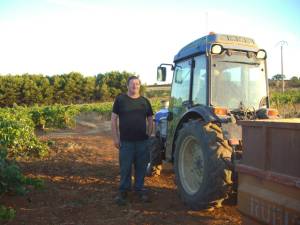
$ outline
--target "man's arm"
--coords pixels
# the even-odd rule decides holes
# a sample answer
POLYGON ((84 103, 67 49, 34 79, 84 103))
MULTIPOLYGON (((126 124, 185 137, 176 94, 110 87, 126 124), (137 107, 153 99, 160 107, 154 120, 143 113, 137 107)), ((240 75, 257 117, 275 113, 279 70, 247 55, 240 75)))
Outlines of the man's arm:
POLYGON ((152 116, 148 116, 147 119, 147 133, 148 137, 150 137, 152 133, 153 127, 153 117, 152 116))
POLYGON ((118 129, 118 115, 112 112, 111 119, 111 127, 113 139, 115 147, 119 149, 120 147, 120 139, 118 129))

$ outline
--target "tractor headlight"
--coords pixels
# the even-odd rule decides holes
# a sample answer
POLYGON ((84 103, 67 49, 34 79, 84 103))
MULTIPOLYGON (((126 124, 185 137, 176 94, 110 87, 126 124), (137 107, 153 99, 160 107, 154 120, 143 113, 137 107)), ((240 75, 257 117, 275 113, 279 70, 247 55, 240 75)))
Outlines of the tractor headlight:
POLYGON ((217 44, 216 44, 212 46, 211 49, 211 53, 214 54, 219 54, 223 51, 223 47, 221 45, 217 44))
POLYGON ((264 50, 259 50, 256 54, 257 59, 266 59, 266 51, 264 50))

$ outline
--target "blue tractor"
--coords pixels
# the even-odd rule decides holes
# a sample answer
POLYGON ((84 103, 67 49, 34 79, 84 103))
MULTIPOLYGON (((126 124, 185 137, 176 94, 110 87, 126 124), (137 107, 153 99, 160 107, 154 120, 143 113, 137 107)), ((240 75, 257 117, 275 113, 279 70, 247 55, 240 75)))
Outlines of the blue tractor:
POLYGON ((175 56, 173 64, 161 64, 157 70, 158 81, 165 81, 167 74, 166 67, 170 66, 173 72, 170 102, 168 109, 156 116, 161 118, 156 120, 157 126, 156 138, 152 139, 150 168, 150 172, 157 171, 158 165, 161 165, 163 160, 173 163, 177 187, 182 200, 193 209, 217 207, 221 206, 223 200, 227 198, 236 188, 237 178, 235 170, 235 166, 242 157, 242 142, 241 127, 238 121, 274 118, 279 114, 274 110, 269 108, 269 101, 266 56, 266 51, 258 47, 254 40, 250 38, 232 35, 210 33, 210 34, 194 41, 182 48, 175 56))

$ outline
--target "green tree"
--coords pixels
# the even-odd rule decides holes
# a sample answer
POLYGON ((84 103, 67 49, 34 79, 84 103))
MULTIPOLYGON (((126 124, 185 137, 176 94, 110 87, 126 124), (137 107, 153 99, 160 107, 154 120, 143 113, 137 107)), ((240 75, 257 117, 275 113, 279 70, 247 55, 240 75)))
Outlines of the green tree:
POLYGON ((21 76, 14 76, 8 75, 6 76, 0 76, 0 106, 3 107, 8 106, 12 106, 15 104, 20 104, 20 88, 22 80, 20 77, 21 76))
POLYGON ((63 75, 65 80, 64 93, 64 97, 65 103, 69 104, 72 103, 78 103, 82 101, 83 97, 82 89, 83 81, 84 80, 83 75, 77 72, 71 72, 71 73, 63 75))
POLYGON ((65 80, 63 76, 59 75, 55 75, 50 78, 50 83, 52 87, 53 91, 54 94, 52 99, 52 103, 64 103, 64 94, 65 80))
POLYGON ((22 74, 23 81, 22 79, 21 92, 22 100, 23 104, 28 105, 32 105, 41 102, 42 98, 43 98, 41 92, 40 92, 36 82, 35 83, 34 76, 28 74, 24 74, 23 76, 22 74))
POLYGON ((85 77, 83 81, 81 89, 82 89, 81 92, 83 95, 83 99, 81 99, 85 102, 90 102, 95 101, 95 95, 94 97, 96 82, 96 77, 85 77))
POLYGON ((42 104, 47 105, 49 105, 53 103, 53 98, 54 92, 53 87, 50 83, 50 78, 48 77, 41 77, 41 78, 38 82, 39 91, 42 93, 43 99, 42 104))
POLYGON ((111 100, 109 88, 107 84, 105 83, 104 82, 101 86, 99 92, 100 90, 100 99, 103 101, 107 101, 111 100))
POLYGON ((296 77, 298 76, 293 76, 289 81, 289 85, 292 87, 296 88, 300 87, 300 78, 296 77))
POLYGON ((101 100, 101 96, 102 96, 101 92, 101 88, 104 82, 104 78, 105 78, 104 74, 98 73, 100 74, 97 74, 95 82, 95 89, 94 94, 96 102, 97 101, 101 100))
POLYGON ((276 81, 280 80, 285 79, 285 75, 279 74, 277 74, 273 76, 272 79, 272 80, 276 80, 276 81))

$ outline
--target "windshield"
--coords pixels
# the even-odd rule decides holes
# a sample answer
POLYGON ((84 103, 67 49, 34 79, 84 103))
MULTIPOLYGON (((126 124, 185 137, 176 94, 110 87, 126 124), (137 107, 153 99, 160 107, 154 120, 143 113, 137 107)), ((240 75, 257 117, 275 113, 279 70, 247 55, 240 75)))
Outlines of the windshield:
POLYGON ((248 57, 246 52, 232 52, 232 55, 225 54, 212 56, 211 86, 211 104, 214 106, 220 106, 232 109, 245 108, 258 109, 260 101, 267 95, 266 77, 265 66, 265 61, 261 59, 256 59, 256 56, 248 57))

